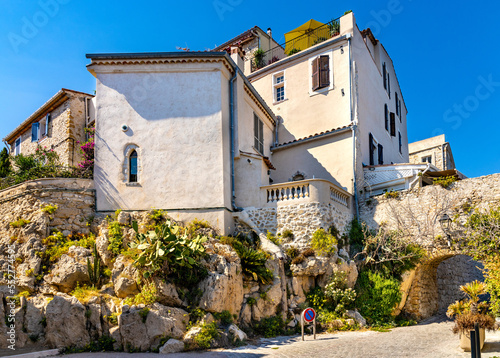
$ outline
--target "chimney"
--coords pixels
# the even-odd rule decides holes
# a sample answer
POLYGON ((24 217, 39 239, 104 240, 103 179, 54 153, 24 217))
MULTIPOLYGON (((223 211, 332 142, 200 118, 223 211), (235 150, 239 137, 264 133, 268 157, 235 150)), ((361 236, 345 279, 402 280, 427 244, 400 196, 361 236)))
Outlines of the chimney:
POLYGON ((244 54, 241 48, 237 46, 231 46, 230 51, 230 55, 232 59, 240 69, 243 73, 244 71, 244 61, 243 56, 244 58, 244 54))
POLYGON ((267 31, 268 36, 271 38, 272 38, 272 32, 271 28, 268 28, 267 31))

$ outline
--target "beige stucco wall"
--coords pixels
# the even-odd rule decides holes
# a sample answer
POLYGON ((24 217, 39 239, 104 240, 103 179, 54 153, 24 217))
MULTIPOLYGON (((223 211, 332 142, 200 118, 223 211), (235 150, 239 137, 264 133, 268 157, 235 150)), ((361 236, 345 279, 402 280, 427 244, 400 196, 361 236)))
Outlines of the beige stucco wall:
POLYGON ((384 164, 399 163, 408 163, 408 142, 406 117, 407 111, 396 76, 392 61, 380 43, 374 47, 369 38, 365 41, 357 28, 354 29, 352 41, 353 65, 353 82, 355 97, 355 117, 358 121, 360 150, 360 159, 365 164, 369 165, 369 133, 372 133, 377 142, 384 147, 384 164), (395 92, 399 93, 398 97, 401 101, 401 116, 396 115, 396 136, 392 137, 389 132, 385 128, 385 118, 384 105, 388 104, 388 111, 396 113, 395 92), (385 61, 390 78, 390 85, 391 95, 384 89, 382 65, 385 61), (402 154, 399 153, 399 144, 398 131, 402 136, 402 154))
MULTIPOLYGON (((48 136, 43 137, 36 142, 31 142, 31 125, 21 134, 21 154, 34 154, 38 145, 48 149, 53 148, 58 155, 61 165, 66 166, 76 166, 82 159, 79 142, 85 142, 85 127, 86 123, 85 116, 85 98, 90 97, 80 93, 67 92, 67 99, 53 110, 49 112, 51 116, 51 130, 48 136)), ((17 137, 10 143, 11 153, 15 152, 15 140, 20 137, 17 137)), ((41 116, 33 122, 36 122, 45 119, 46 113, 41 116)))
MULTIPOLYGON (((282 143, 349 124, 350 116, 349 78, 348 74, 349 64, 349 52, 341 50, 341 46, 346 46, 347 40, 340 43, 335 43, 309 55, 296 54, 296 59, 291 62, 287 62, 268 71, 262 71, 255 77, 251 78, 252 83, 259 93, 265 100, 277 116, 281 116, 282 120, 279 130, 279 142, 282 143), (310 60, 322 54, 330 55, 332 65, 330 69, 333 74, 333 82, 330 89, 319 93, 314 93, 311 88, 310 60), (273 75, 284 70, 285 82, 285 100, 280 102, 274 102, 273 75)), ((323 45, 319 43, 316 47, 323 45)))
POLYGON ((444 134, 433 137, 409 144, 409 157, 410 163, 414 163, 418 164, 422 163, 422 158, 429 156, 431 156, 432 164, 441 170, 446 170, 455 169, 455 164, 449 143, 446 142, 444 134))
POLYGON ((297 172, 305 173, 306 179, 318 178, 327 180, 341 187, 348 192, 352 194, 353 190, 352 185, 353 174, 352 167, 353 160, 352 137, 352 132, 348 129, 346 132, 330 137, 323 138, 278 150, 273 153, 272 159, 277 169, 271 176, 275 183, 286 182, 291 180, 293 175, 297 172))

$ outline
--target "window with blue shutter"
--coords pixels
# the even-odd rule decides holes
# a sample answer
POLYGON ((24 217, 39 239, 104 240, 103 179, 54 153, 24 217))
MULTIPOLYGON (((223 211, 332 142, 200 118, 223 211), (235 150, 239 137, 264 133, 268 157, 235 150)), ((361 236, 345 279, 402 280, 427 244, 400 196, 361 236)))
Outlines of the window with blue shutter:
POLYGON ((39 125, 39 123, 37 122, 32 124, 32 142, 34 142, 38 141, 39 125))
POLYGON ((383 146, 380 144, 378 144, 378 163, 379 165, 383 165, 384 164, 383 159, 383 146))
POLYGON ((15 144, 15 155, 17 155, 21 153, 21 138, 17 138, 19 139, 16 139, 15 144))

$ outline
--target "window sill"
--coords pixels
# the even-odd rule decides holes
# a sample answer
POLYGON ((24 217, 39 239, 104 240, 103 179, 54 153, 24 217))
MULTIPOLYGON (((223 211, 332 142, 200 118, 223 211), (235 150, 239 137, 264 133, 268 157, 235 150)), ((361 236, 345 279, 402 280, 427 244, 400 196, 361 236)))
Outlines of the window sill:
POLYGON ((252 149, 260 156, 264 156, 265 155, 258 150, 258 149, 253 146, 252 145, 252 149))
POLYGON ((314 91, 310 90, 309 93, 310 97, 321 94, 328 92, 334 89, 333 85, 332 87, 328 87, 314 91))
POLYGON ((130 183, 128 182, 124 184, 127 186, 132 187, 142 187, 140 183, 130 183))
POLYGON ((282 103, 289 100, 287 99, 289 98, 286 98, 280 101, 277 101, 273 102, 273 105, 277 105, 282 103))

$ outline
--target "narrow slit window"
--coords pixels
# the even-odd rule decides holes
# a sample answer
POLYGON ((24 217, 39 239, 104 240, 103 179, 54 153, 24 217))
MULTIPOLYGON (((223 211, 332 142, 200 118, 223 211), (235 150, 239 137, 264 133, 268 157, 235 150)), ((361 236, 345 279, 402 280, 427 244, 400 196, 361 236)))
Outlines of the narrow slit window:
POLYGON ((132 183, 136 183, 138 178, 138 157, 137 153, 134 149, 130 154, 129 159, 129 169, 130 167, 129 182, 132 183))

